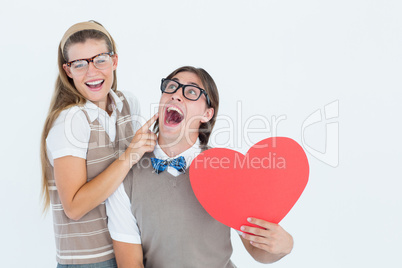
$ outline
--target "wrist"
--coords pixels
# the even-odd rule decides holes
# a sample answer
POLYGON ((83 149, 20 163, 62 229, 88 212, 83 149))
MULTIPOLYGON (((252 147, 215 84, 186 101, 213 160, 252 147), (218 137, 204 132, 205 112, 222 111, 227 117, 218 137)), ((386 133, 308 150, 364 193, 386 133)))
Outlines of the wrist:
POLYGON ((129 147, 125 152, 125 159, 127 159, 129 164, 130 168, 134 165, 138 163, 141 158, 143 154, 138 149, 134 149, 129 147))

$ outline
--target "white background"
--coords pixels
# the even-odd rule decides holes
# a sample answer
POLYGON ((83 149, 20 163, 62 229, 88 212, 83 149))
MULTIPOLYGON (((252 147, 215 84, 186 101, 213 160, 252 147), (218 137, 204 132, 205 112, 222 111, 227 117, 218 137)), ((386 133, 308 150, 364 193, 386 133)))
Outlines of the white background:
MULTIPOLYGON (((295 239, 294 252, 271 267, 402 267, 400 257, 402 233, 401 196, 401 116, 402 2, 373 0, 324 1, 320 0, 184 1, 177 0, 163 1, 2 1, 0 9, 1 60, 0 69, 2 90, 0 213, 1 239, 0 252, 2 267, 56 267, 51 214, 42 217, 39 199, 40 181, 39 140, 57 73, 57 46, 66 29, 74 23, 94 19, 102 23, 110 32, 118 44, 119 61, 118 74, 118 89, 131 91, 140 99, 144 116, 151 117, 151 103, 158 103, 160 79, 181 65, 192 65, 205 68, 216 80, 221 96, 220 115, 230 116, 237 125, 233 133, 226 132, 215 136, 216 146, 235 136, 233 149, 244 152, 249 148, 240 132, 246 121, 254 115, 262 115, 271 121, 272 116, 287 116, 278 126, 277 135, 290 137, 301 143, 302 124, 310 114, 334 101, 339 101, 339 117, 332 120, 339 123, 339 165, 334 168, 308 154, 311 169, 310 180, 301 198, 281 224, 295 239)), ((325 151, 325 120, 305 130, 306 142, 318 150, 325 151)), ((265 267, 249 258, 238 237, 233 234, 233 261, 240 267, 265 267)), ((273 134, 267 132, 251 134, 250 138, 254 143, 273 134)), ((264 127, 263 122, 256 120, 251 125, 256 128, 264 127)), ((226 127, 225 122, 217 122, 216 130, 226 127)))

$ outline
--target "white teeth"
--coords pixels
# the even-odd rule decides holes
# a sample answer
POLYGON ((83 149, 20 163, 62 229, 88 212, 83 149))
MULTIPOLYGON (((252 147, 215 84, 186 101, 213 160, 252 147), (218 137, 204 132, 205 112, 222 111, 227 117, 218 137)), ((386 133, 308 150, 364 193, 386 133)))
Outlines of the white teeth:
POLYGON ((172 107, 168 107, 167 111, 170 112, 172 110, 176 111, 177 112, 181 115, 183 116, 183 114, 178 108, 174 107, 170 106, 172 107))
POLYGON ((96 80, 98 81, 87 82, 86 84, 93 86, 97 85, 103 82, 103 80, 96 80))

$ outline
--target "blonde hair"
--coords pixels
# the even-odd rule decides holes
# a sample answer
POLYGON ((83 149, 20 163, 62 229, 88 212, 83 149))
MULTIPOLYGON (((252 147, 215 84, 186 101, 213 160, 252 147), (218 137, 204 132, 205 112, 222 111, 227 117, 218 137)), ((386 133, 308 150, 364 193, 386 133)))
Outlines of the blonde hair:
MULTIPOLYGON (((73 80, 69 77, 68 77, 63 68, 63 64, 65 64, 69 61, 68 56, 68 48, 72 45, 78 43, 85 43, 87 39, 104 40, 109 51, 107 51, 116 53, 116 46, 113 38, 98 30, 94 29, 84 29, 71 34, 64 43, 64 47, 62 47, 62 42, 60 42, 58 49, 58 67, 59 71, 49 109, 45 122, 41 137, 40 153, 42 170, 42 179, 41 196, 43 203, 43 212, 46 212, 50 204, 50 198, 48 186, 48 177, 47 170, 51 165, 49 161, 47 153, 46 138, 55 121, 62 111, 76 105, 83 106, 86 102, 85 98, 75 87, 73 80)), ((116 91, 117 85, 116 69, 113 72, 113 77, 112 90, 116 91)), ((91 20, 91 22, 98 25, 93 28, 103 27, 101 24, 91 20)))

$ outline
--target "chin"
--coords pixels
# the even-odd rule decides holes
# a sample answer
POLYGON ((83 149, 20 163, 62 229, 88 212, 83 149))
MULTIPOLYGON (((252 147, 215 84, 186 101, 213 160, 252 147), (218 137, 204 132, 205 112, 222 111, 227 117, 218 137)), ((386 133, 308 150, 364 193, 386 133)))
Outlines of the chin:
POLYGON ((166 140, 172 141, 173 140, 180 140, 183 136, 181 129, 182 128, 175 128, 164 126, 160 126, 159 128, 159 132, 161 136, 162 137, 166 140))

